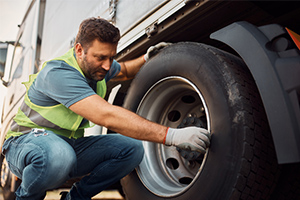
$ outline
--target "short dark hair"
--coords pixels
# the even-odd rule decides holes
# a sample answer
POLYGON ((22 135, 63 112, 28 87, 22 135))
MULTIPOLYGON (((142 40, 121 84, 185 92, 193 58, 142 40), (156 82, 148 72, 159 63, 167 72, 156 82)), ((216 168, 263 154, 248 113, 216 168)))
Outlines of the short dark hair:
POLYGON ((120 34, 119 29, 105 19, 99 17, 97 18, 93 17, 85 20, 80 24, 79 30, 76 37, 75 44, 79 43, 85 48, 89 48, 89 47, 95 39, 99 40, 101 42, 115 44, 117 44, 120 38, 120 34))

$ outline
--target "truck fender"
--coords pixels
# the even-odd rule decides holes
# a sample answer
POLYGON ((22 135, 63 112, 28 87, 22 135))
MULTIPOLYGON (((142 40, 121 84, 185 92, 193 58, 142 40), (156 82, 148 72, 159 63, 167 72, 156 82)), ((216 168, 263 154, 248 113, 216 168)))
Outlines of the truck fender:
POLYGON ((243 21, 234 23, 211 34, 210 38, 220 41, 234 49, 244 61, 250 70, 259 90, 264 106, 272 133, 272 135, 279 164, 300 162, 300 111, 299 107, 300 89, 300 57, 299 50, 295 48, 286 32, 284 28, 279 25, 274 24, 258 27, 243 21))

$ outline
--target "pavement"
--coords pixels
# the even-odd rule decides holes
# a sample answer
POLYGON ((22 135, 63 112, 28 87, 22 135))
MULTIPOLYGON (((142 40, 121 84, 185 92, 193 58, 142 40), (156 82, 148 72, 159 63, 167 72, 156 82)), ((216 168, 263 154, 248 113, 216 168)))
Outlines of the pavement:
MULTIPOLYGON (((120 194, 117 190, 107 190, 109 191, 104 191, 92 198, 92 200, 125 200, 120 194)), ((66 190, 54 190, 56 191, 51 191, 47 192, 47 194, 45 200, 58 200, 60 199, 60 195, 59 195, 61 191, 68 191, 66 190)), ((2 194, 2 190, 0 190, 0 200, 4 200, 2 194)))

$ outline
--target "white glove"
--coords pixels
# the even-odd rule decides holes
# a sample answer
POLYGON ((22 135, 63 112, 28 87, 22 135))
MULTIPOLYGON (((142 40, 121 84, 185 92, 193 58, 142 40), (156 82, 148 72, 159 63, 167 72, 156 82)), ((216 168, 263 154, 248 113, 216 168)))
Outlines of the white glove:
POLYGON ((165 140, 165 145, 170 146, 175 146, 183 150, 200 152, 201 153, 206 153, 206 149, 210 144, 210 134, 206 129, 195 127, 185 127, 187 128, 178 129, 168 128, 168 129, 165 140))
POLYGON ((170 45, 172 43, 161 42, 153 46, 149 47, 145 55, 144 54, 144 59, 146 63, 151 57, 153 57, 155 55, 163 48, 170 45))

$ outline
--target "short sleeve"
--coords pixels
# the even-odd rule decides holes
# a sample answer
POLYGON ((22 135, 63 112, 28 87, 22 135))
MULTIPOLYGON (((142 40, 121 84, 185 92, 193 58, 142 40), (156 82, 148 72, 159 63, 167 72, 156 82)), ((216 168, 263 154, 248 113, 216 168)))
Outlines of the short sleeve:
POLYGON ((61 61, 51 61, 41 70, 34 83, 30 88, 29 93, 29 97, 32 102, 38 105, 45 106, 50 105, 62 104, 68 107, 77 102, 89 96, 96 94, 94 90, 90 87, 85 77, 77 70, 66 63, 61 61))
POLYGON ((114 59, 110 69, 106 75, 105 78, 106 82, 107 82, 111 79, 118 75, 121 69, 121 67, 119 63, 115 60, 114 59))

